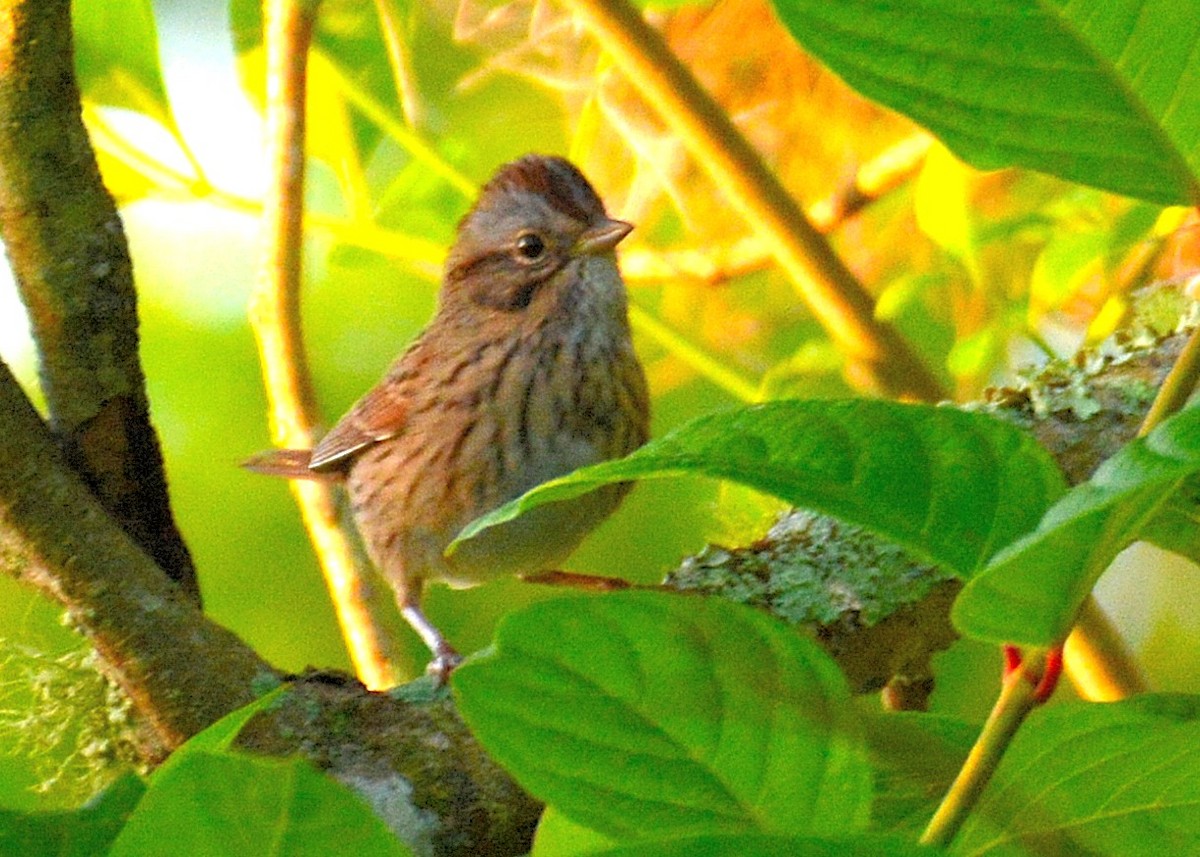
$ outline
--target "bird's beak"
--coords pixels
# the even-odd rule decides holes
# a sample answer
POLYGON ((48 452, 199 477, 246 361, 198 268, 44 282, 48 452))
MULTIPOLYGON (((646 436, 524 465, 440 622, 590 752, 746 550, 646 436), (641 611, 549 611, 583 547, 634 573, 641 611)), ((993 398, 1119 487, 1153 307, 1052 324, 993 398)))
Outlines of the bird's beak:
POLYGON ((606 218, 596 225, 590 228, 581 235, 573 246, 573 253, 579 255, 597 255, 611 250, 633 230, 633 225, 627 222, 614 219, 606 218))

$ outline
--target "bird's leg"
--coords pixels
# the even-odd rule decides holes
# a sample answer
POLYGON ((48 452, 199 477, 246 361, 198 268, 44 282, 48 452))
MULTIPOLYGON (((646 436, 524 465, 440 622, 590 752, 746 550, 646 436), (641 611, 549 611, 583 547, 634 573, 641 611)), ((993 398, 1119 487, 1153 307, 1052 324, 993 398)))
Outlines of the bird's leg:
POLYGON ((423 640, 434 656, 426 668, 426 672, 436 678, 441 684, 445 684, 454 668, 461 662, 462 658, 441 633, 424 614, 416 599, 399 604, 401 615, 423 640))

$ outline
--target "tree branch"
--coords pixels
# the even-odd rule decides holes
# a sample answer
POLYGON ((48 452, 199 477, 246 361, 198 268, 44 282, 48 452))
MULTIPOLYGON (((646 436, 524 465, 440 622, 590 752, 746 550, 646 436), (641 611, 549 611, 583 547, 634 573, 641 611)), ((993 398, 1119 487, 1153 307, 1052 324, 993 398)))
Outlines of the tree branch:
POLYGON ((108 674, 130 698, 144 722, 140 752, 148 761, 159 761, 176 746, 223 715, 255 699, 255 683, 275 673, 235 635, 204 618, 192 603, 115 523, 65 461, 48 430, 5 365, 0 363, 0 569, 20 580, 31 583, 66 608, 76 626, 96 648, 108 674))
POLYGON ((50 424, 67 459, 106 509, 159 567, 199 604, 199 591, 191 558, 172 517, 160 447, 151 423, 138 351, 137 308, 129 252, 113 200, 104 187, 81 118, 80 99, 74 75, 69 0, 7 0, 0 9, 0 229, 40 353, 42 386, 49 406, 50 424))

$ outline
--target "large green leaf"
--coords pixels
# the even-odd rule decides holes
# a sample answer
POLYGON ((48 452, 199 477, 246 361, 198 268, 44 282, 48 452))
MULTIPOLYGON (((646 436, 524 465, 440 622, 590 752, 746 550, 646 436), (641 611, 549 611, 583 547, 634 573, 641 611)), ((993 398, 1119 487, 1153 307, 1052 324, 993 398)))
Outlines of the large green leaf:
POLYGON ((963 764, 978 733, 978 728, 948 717, 914 712, 872 712, 865 722, 871 759, 876 775, 876 792, 872 815, 872 829, 917 837, 923 830, 963 764))
POLYGON ((1162 694, 1112 704, 1067 703, 1034 712, 1007 751, 992 782, 950 849, 961 855, 1068 854, 1126 857, 1196 854, 1200 828, 1200 697, 1162 694))
POLYGON ((691 474, 731 480, 864 527, 890 539, 920 557, 967 578, 997 551, 1034 527, 1048 505, 1064 491, 1063 479, 1052 459, 1025 432, 989 416, 949 408, 866 400, 842 401, 782 401, 700 417, 618 461, 601 463, 545 484, 468 526, 458 538, 462 541, 544 503, 568 499, 608 483, 691 474))
POLYGON ((697 834, 756 832, 793 835, 836 835, 861 829, 868 817, 871 787, 865 747, 844 679, 827 655, 792 629, 752 609, 717 600, 628 591, 603 597, 575 597, 540 603, 508 617, 498 629, 495 653, 466 663, 452 676, 461 712, 482 744, 527 790, 581 824, 618 839, 667 838, 697 834))
POLYGON ((1200 203, 1200 61, 1200 3, 1195 0, 925 0, 917 3, 884 3, 877 0, 773 0, 781 19, 799 42, 862 93, 923 123, 965 160, 981 168, 1019 165, 1162 204, 1200 203))
POLYGON ((1049 510, 1037 530, 1001 553, 963 589, 953 609, 952 620, 963 634, 983 640, 1048 647, 1064 640, 1075 620, 1078 610, 1099 577, 1119 552, 1137 539, 1187 478, 1200 470, 1200 408, 1192 407, 1169 419, 1144 438, 1133 441, 1103 464, 1089 481, 1076 486, 1049 510))
POLYGON ((27 857, 90 857, 107 853, 108 848, 119 833, 145 791, 145 786, 137 776, 128 774, 116 781, 84 806, 75 811, 22 813, 0 809, 0 854, 27 857))

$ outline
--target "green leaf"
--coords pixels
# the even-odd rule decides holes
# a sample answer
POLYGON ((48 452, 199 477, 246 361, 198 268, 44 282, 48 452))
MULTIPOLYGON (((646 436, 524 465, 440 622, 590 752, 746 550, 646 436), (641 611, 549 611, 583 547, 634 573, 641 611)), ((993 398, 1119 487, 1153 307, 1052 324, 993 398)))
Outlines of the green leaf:
POLYGON ((934 857, 945 852, 894 837, 866 835, 825 839, 807 838, 791 838, 756 835, 706 836, 631 845, 592 853, 597 857, 934 857))
POLYGON ((148 791, 110 852, 110 857, 193 854, 211 857, 258 855, 306 855, 353 854, 357 857, 399 857, 411 854, 358 796, 302 759, 270 759, 246 755, 194 751, 154 775, 148 791))
POLYGON ((1051 457, 1025 432, 989 416, 949 408, 866 400, 840 401, 781 401, 700 417, 620 460, 601 463, 544 484, 467 526, 452 546, 544 503, 568 499, 613 482, 691 474, 732 480, 873 531, 909 550, 917 558, 940 565, 967 578, 1002 547, 1033 528, 1048 505, 1064 491, 1063 479, 1051 457))
POLYGON ((872 764, 876 774, 876 795, 872 812, 872 829, 917 837, 923 830, 959 771, 976 738, 979 729, 948 717, 914 712, 885 713, 876 711, 866 718, 867 736, 872 764))
POLYGON ((1200 697, 1177 695, 1153 695, 1117 703, 1065 703, 1034 712, 1010 746, 992 782, 955 841, 952 853, 974 856, 1023 853, 1107 855, 1125 857, 1195 854, 1200 837, 1200 697))
POLYGON ((146 115, 171 129, 175 126, 160 65, 157 34, 152 3, 148 0, 76 0, 71 5, 73 26, 76 71, 83 96, 88 100, 102 105, 129 109, 146 115))
POLYGON ((1200 203, 1200 99, 1195 92, 1200 76, 1200 4, 1195 0, 1109 0, 1101 4, 1082 0, 926 0, 918 4, 877 3, 866 0, 832 3, 821 0, 775 0, 776 11, 797 41, 860 92, 924 124, 964 160, 982 169, 1017 165, 1162 204, 1200 203))
POLYGON ((528 791, 586 827, 624 840, 712 833, 761 832, 795 835, 844 833, 863 827, 869 810, 870 776, 860 730, 843 678, 832 661, 809 640, 755 610, 717 600, 628 591, 600 598, 576 597, 541 603, 509 616, 499 628, 494 654, 464 664, 452 677, 461 712, 482 744, 528 791))
POLYGON ((1130 442, 1099 468, 1090 480, 1075 487, 1047 512, 1037 530, 1006 549, 964 588, 951 612, 954 623, 964 635, 989 641, 1048 647, 1063 641, 1074 623, 1077 612, 1096 582, 1114 558, 1139 536, 1185 479, 1200 470, 1200 408, 1190 407, 1163 423, 1146 437, 1130 442))
POLYGON ((963 264, 976 284, 981 283, 980 244, 977 224, 978 216, 972 204, 969 183, 971 173, 961 162, 949 155, 942 146, 933 146, 926 157, 915 186, 913 205, 918 227, 938 246, 963 264))
POLYGON ((81 808, 76 811, 24 813, 0 810, 0 854, 28 857, 90 857, 106 853, 147 789, 140 778, 132 774, 127 774, 114 782, 81 808))

